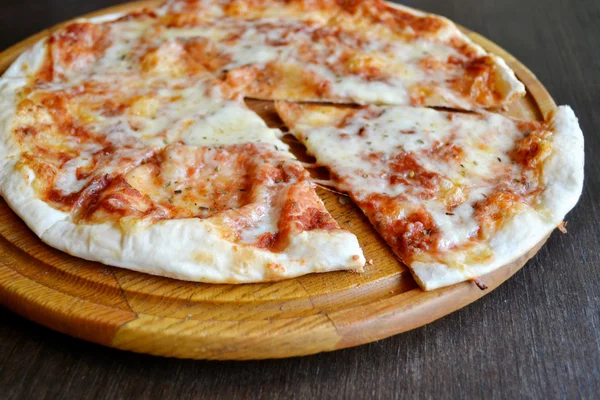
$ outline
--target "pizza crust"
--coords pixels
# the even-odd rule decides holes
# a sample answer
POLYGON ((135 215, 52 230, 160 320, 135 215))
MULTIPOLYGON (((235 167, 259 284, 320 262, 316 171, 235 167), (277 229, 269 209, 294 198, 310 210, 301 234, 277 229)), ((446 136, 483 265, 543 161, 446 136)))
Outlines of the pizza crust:
POLYGON ((361 270, 365 261, 356 237, 347 231, 324 231, 314 230, 293 236, 289 245, 282 253, 275 253, 222 239, 218 233, 218 227, 213 224, 213 218, 202 220, 196 219, 167 220, 143 227, 139 231, 125 232, 115 224, 107 223, 96 225, 79 225, 67 220, 57 222, 40 237, 44 242, 67 253, 86 259, 146 273, 189 281, 219 283, 245 283, 280 280, 314 272, 325 272, 346 269, 361 270))
POLYGON ((481 276, 515 261, 523 256, 551 233, 563 220, 565 216, 575 205, 580 197, 583 185, 584 149, 584 138, 573 110, 567 106, 560 106, 550 118, 553 129, 552 142, 553 150, 550 156, 543 163, 543 182, 546 186, 540 200, 539 208, 545 211, 539 213, 531 209, 525 209, 506 222, 495 234, 490 243, 495 259, 490 263, 486 263, 470 265, 468 269, 453 269, 443 264, 415 262, 410 265, 413 273, 421 286, 426 290, 431 290, 481 276))
POLYGON ((498 88, 502 90, 502 95, 505 99, 505 104, 508 104, 517 99, 525 96, 526 92, 525 85, 520 81, 519 81, 514 72, 507 64, 505 60, 495 55, 490 54, 496 65, 496 73, 498 77, 496 80, 498 88))
POLYGON ((584 173, 584 137, 576 117, 572 109, 567 106, 560 106, 550 117, 554 133, 552 140, 554 151, 545 161, 543 171, 543 182, 546 186, 542 200, 544 207, 552 216, 552 221, 556 224, 560 223, 564 217, 576 204, 582 192, 584 173))
POLYGON ((7 172, 0 186, 0 193, 10 207, 27 225, 36 235, 40 236, 48 229, 57 222, 69 218, 69 215, 51 207, 48 204, 37 198, 32 185, 35 175, 33 171, 26 167, 18 168, 13 164, 2 167, 7 172))
POLYGON ((11 131, 12 123, 14 117, 17 111, 17 94, 18 90, 26 85, 28 79, 20 77, 9 77, 7 78, 3 76, 0 80, 0 132, 4 133, 0 137, 0 155, 3 155, 0 159, 0 182, 8 172, 7 164, 11 162, 16 162, 15 158, 20 152, 19 144, 15 140, 13 136, 7 133, 11 131))

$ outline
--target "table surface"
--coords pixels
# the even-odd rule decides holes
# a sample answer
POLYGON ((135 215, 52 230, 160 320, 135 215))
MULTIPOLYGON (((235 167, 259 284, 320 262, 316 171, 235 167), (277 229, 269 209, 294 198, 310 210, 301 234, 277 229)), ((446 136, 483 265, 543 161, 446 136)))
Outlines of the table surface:
MULTIPOLYGON (((85 342, 45 329, 0 307, 0 391, 4 398, 141 398, 182 399, 194 397, 227 399, 236 398, 523 398, 591 398, 600 396, 600 267, 600 204, 600 157, 592 155, 600 149, 600 49, 600 3, 596 0, 459 0, 414 0, 401 3, 444 15, 492 40, 513 54, 536 74, 559 104, 570 104, 579 116, 586 140, 586 182, 580 203, 568 217, 568 236, 555 232, 546 245, 529 264, 498 289, 472 305, 420 329, 356 348, 295 359, 242 362, 222 362, 167 359, 119 351, 85 342)), ((121 2, 105 0, 3 0, 0 9, 0 48, 5 48, 34 33, 61 21, 121 2)))

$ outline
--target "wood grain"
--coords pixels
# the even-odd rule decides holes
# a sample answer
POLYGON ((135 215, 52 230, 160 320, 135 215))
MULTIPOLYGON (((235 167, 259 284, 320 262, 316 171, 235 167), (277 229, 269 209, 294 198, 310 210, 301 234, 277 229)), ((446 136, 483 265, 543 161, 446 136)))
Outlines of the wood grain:
MULTIPOLYGON (((61 332, 101 344, 131 351, 183 358, 236 359, 280 358, 345 348, 377 340, 424 325, 460 308, 488 293, 515 273, 536 253, 545 240, 524 257, 482 278, 490 289, 483 291, 467 282, 431 292, 423 292, 353 204, 342 204, 337 194, 320 189, 319 193, 328 209, 341 224, 356 234, 367 258, 374 261, 362 275, 342 272, 306 276, 275 283, 243 285, 211 285, 178 281, 105 266, 71 257, 42 244, 9 209, 4 202, 0 202, 0 216, 3 221, 0 231, 0 303, 28 318, 61 332)), ((520 118, 539 119, 557 107, 546 90, 530 71, 502 49, 477 34, 465 30, 472 39, 488 50, 503 57, 527 86, 528 96, 510 105, 503 113, 520 118)), ((0 69, 5 68, 25 49, 46 35, 46 30, 0 53, 0 69)), ((250 101, 250 105, 272 126, 280 124, 269 102, 250 101)), ((111 8, 91 15, 130 10, 156 2, 141 2, 111 8)))

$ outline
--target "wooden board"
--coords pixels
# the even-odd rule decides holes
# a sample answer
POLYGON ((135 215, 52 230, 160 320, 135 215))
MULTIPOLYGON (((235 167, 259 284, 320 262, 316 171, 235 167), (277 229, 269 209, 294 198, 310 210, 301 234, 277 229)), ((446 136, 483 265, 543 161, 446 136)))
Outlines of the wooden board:
MULTIPOLYGON (((32 320, 61 332, 100 344, 138 352, 185 358, 228 359, 254 359, 287 357, 345 348, 377 340, 421 326, 461 308, 488 293, 518 271, 542 246, 544 241, 519 260, 481 278, 489 288, 484 291, 467 282, 430 292, 421 291, 404 265, 399 262, 356 207, 350 202, 340 201, 339 195, 320 189, 319 193, 330 211, 342 226, 356 233, 367 258, 374 261, 363 274, 340 272, 310 275, 275 283, 234 285, 215 285, 186 282, 152 276, 78 259, 44 245, 8 207, 4 201, 0 202, 0 304, 32 320)), ((510 105, 504 114, 528 119, 541 119, 557 106, 546 90, 530 71, 502 49, 475 33, 465 30, 472 40, 505 59, 528 88, 528 96, 510 105)), ((48 29, 0 53, 0 71, 4 71, 21 52, 52 31, 48 29)), ((272 125, 278 124, 270 103, 250 101, 250 105, 272 125)), ((87 16, 130 10, 157 2, 151 1, 116 6, 87 16)))

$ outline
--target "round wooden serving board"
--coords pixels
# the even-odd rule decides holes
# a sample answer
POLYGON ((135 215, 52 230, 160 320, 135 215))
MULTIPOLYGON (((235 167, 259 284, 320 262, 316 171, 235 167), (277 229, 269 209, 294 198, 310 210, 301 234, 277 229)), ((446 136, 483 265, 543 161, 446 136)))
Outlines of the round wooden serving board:
MULTIPOLYGON (((69 256, 42 243, 0 198, 0 304, 32 320, 58 331, 93 342, 121 349, 172 357, 207 359, 256 359, 289 357, 339 349, 367 343, 422 326, 465 306, 491 291, 519 270, 543 245, 543 241, 522 258, 480 278, 489 288, 483 291, 474 284, 467 282, 429 292, 420 289, 406 267, 402 265, 356 207, 337 194, 319 189, 326 206, 341 225, 356 234, 367 259, 373 261, 362 274, 343 272, 310 275, 274 283, 231 285, 200 284, 157 277, 91 262, 69 256)), ((528 89, 528 95, 512 104, 504 114, 527 119, 541 119, 556 107, 548 92, 529 70, 501 48, 477 34, 464 29, 468 36, 487 50, 504 58, 528 89)), ((19 54, 51 31, 46 30, 0 53, 0 72, 4 71, 19 54)), ((248 102, 272 126, 280 124, 269 102, 248 102)), ((85 17, 137 9, 157 2, 138 2, 110 8, 85 17)))

